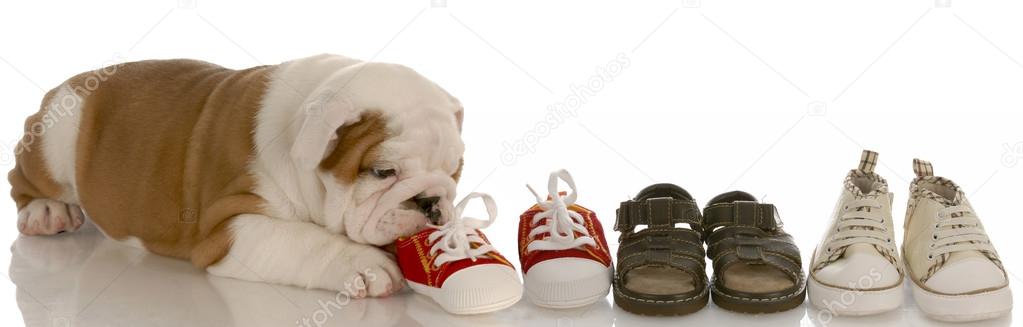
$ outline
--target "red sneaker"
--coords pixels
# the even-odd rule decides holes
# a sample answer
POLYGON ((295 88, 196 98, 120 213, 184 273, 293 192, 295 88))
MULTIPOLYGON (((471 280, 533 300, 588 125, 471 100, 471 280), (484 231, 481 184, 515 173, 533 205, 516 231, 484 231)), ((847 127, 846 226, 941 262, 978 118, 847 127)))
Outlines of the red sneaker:
POLYGON ((526 296, 538 306, 553 308, 568 308, 584 306, 595 302, 608 294, 613 274, 611 257, 601 225, 594 212, 574 203, 577 197, 573 179, 567 171, 560 170, 550 174, 548 189, 549 195, 545 201, 529 186, 530 191, 536 196, 537 203, 520 216, 519 233, 519 255, 523 273, 526 296), (572 193, 557 192, 558 178, 566 181, 572 193))
POLYGON ((443 225, 430 227, 409 237, 400 238, 397 242, 397 257, 399 265, 411 289, 434 300, 445 310, 454 314, 477 314, 500 310, 514 305, 522 296, 522 287, 514 267, 492 247, 489 241, 479 230, 490 225, 496 217, 496 206, 489 194, 473 193, 463 199, 454 209, 454 216, 443 225), (490 216, 488 221, 461 216, 468 200, 481 197, 490 216))

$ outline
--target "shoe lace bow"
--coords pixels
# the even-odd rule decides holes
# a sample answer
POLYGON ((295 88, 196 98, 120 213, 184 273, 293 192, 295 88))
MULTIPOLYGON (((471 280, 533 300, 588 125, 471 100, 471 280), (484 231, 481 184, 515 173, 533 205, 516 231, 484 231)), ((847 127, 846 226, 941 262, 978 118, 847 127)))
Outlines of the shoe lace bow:
POLYGON ((495 250, 479 233, 479 229, 486 228, 494 222, 497 214, 496 204, 492 197, 487 194, 474 192, 462 199, 454 208, 453 217, 442 225, 428 225, 437 229, 428 236, 427 240, 432 245, 429 252, 431 256, 440 253, 433 261, 434 268, 449 262, 466 259, 474 261, 495 250), (483 201, 489 218, 485 220, 471 217, 464 217, 463 213, 469 201, 478 197, 483 201))
POLYGON ((576 248, 585 245, 595 246, 596 242, 589 234, 585 220, 582 215, 568 208, 575 203, 577 197, 576 188, 573 178, 566 170, 558 170, 550 174, 548 186, 549 201, 542 198, 531 186, 526 185, 536 198, 537 204, 542 211, 533 216, 531 223, 532 228, 527 236, 531 239, 538 235, 548 233, 547 237, 530 242, 526 251, 547 250, 560 250, 576 248), (572 191, 566 195, 562 197, 558 191, 558 185, 559 179, 564 181, 572 191))

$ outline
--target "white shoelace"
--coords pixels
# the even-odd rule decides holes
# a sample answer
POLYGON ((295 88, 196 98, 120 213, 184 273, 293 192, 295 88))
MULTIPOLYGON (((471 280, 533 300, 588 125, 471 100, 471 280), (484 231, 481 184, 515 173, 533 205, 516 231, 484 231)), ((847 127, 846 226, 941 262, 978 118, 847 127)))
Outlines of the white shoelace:
POLYGON ((433 244, 429 252, 431 256, 438 252, 442 252, 435 259, 433 263, 434 268, 448 262, 466 259, 474 261, 478 258, 483 257, 488 253, 494 251, 493 247, 489 244, 479 235, 477 230, 485 228, 492 224, 496 217, 497 213, 496 203, 490 195, 482 193, 471 193, 460 201, 455 207, 453 215, 449 221, 440 226, 432 225, 428 227, 438 228, 428 236, 428 241, 433 244), (485 205, 489 218, 486 220, 469 217, 463 217, 463 212, 469 201, 474 198, 481 198, 485 205), (473 243, 477 243, 477 247, 473 248, 473 243))
POLYGON ((968 206, 950 206, 938 212, 938 221, 934 227, 935 231, 932 235, 931 249, 928 258, 932 259, 939 256, 961 251, 978 251, 993 254, 995 250, 982 227, 979 219, 968 206))
POLYGON ((527 188, 531 191, 536 198, 537 204, 543 210, 534 216, 531 223, 532 228, 528 235, 529 239, 544 233, 550 233, 545 239, 531 241, 527 247, 527 252, 539 250, 559 250, 570 249, 585 245, 595 246, 596 242, 589 234, 583 217, 579 213, 567 209, 576 201, 577 195, 574 181, 569 173, 563 169, 550 173, 548 190, 551 200, 544 200, 532 187, 527 184, 527 188), (557 188, 559 178, 567 183, 571 192, 564 197, 560 196, 557 188), (543 219, 547 219, 544 224, 539 224, 543 219), (576 237, 577 232, 582 235, 576 237))
POLYGON ((890 249, 892 244, 885 223, 881 204, 875 199, 866 198, 851 201, 845 206, 836 226, 836 232, 831 239, 826 250, 830 253, 835 253, 846 247, 855 244, 869 244, 879 246, 886 249, 890 249))

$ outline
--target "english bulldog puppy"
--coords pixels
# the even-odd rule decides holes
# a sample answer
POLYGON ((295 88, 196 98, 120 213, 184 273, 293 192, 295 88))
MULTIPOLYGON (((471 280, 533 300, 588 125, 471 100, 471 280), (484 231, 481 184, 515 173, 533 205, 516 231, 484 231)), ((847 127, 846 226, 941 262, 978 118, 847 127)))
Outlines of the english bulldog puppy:
POLYGON ((39 112, 28 118, 9 179, 18 211, 18 228, 24 235, 50 235, 78 230, 87 217, 109 238, 162 255, 186 259, 213 275, 348 292, 353 296, 386 296, 405 284, 393 257, 378 247, 422 228, 431 219, 449 217, 464 148, 460 135, 463 110, 459 102, 440 87, 408 67, 392 64, 366 62, 335 55, 321 55, 273 65, 234 70, 194 60, 152 60, 119 64, 74 76, 45 95, 39 112))

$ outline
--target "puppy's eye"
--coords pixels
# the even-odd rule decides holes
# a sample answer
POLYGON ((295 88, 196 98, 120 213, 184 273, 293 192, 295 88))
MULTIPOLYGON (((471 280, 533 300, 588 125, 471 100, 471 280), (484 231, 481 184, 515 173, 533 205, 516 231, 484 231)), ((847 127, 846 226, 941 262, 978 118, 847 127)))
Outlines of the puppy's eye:
POLYGON ((375 176, 382 179, 385 178, 391 177, 396 175, 396 169, 390 168, 386 169, 380 168, 373 168, 371 172, 375 176))

